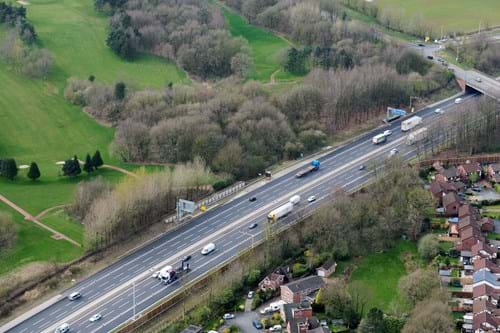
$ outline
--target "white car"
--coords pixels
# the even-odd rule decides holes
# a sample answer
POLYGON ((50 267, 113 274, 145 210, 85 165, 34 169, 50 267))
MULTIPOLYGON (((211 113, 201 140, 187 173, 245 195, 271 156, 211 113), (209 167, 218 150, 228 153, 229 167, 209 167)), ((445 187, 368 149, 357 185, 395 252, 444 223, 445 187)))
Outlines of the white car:
POLYGON ((282 326, 280 325, 276 325, 272 326, 269 330, 271 332, 280 332, 282 330, 282 326))
POLYGON ((232 319, 235 318, 235 315, 230 313, 227 313, 223 315, 223 319, 226 320, 232 319))
POLYGON ((248 299, 252 299, 254 295, 254 291, 249 291, 247 297, 248 299))
POLYGON ((80 292, 74 292, 72 293, 68 296, 68 299, 71 301, 73 301, 80 298, 82 296, 80 292))
POLYGON ((160 271, 157 271, 155 272, 150 276, 153 278, 159 278, 160 271))
POLYGON ((95 322, 100 320, 101 318, 102 320, 102 315, 99 313, 96 314, 91 317, 90 317, 89 321, 91 322, 95 322))
POLYGON ((434 110, 434 113, 439 114, 443 114, 444 112, 445 111, 440 108, 438 108, 434 110))
POLYGON ((463 99, 461 98, 456 98, 454 102, 456 103, 454 104, 458 104, 462 103, 463 99))
POLYGON ((262 309, 261 308, 260 313, 263 315, 270 313, 274 312, 273 311, 271 307, 266 307, 262 309))
POLYGON ((389 156, 393 156, 397 154, 399 152, 398 150, 394 148, 393 150, 392 148, 389 154, 389 156))
POLYGON ((311 203, 315 201, 316 201, 316 196, 312 195, 313 196, 308 197, 307 201, 311 203))
POLYGON ((392 135, 392 131, 390 130, 385 130, 383 133, 384 136, 388 136, 392 135))
POLYGON ((215 249, 216 248, 214 243, 209 243, 201 250, 201 254, 203 255, 207 255, 214 251, 215 249))
POLYGON ((475 81, 476 80, 478 82, 482 82, 482 79, 480 77, 476 77, 475 81))
POLYGON ((69 331, 70 327, 68 323, 65 323, 63 324, 57 328, 56 329, 54 332, 55 333, 65 333, 69 331))

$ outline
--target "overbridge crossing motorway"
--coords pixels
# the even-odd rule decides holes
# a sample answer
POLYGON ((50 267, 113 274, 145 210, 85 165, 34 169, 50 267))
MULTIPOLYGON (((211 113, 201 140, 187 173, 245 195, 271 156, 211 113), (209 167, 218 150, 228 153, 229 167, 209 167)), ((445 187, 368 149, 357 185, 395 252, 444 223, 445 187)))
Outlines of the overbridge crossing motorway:
MULTIPOLYGON (((296 209, 305 212, 313 209, 330 195, 334 189, 352 190, 369 181, 372 175, 369 167, 359 171, 360 165, 369 165, 373 163, 382 163, 388 156, 390 149, 397 148, 402 158, 409 159, 416 155, 416 147, 406 145, 405 134, 400 131, 400 120, 384 128, 372 131, 322 157, 320 170, 312 173, 303 178, 295 178, 295 172, 305 166, 301 165, 286 174, 250 192, 221 206, 209 211, 176 230, 165 234, 155 241, 137 250, 110 266, 77 284, 60 296, 58 301, 27 318, 20 317, 0 328, 0 332, 52 332, 63 323, 70 324, 70 332, 108 332, 122 324, 179 288, 188 281, 204 274, 214 267, 230 259, 263 237, 265 232, 266 216, 273 209, 287 201, 292 195, 299 194, 303 199, 296 209), (153 271, 161 268, 166 265, 179 266, 180 260, 184 255, 191 255, 190 272, 172 284, 165 286, 151 276, 153 271), (372 136, 388 129, 393 132, 386 143, 376 146, 371 143, 372 136), (201 248, 209 242, 215 242, 217 249, 206 257, 200 254, 201 248), (65 296, 77 290, 83 295, 79 300, 69 301, 65 296), (96 313, 104 315, 100 321, 90 323, 89 318, 96 313), (310 204, 304 199, 314 194, 318 200, 310 204), (253 222, 258 223, 258 227, 251 230, 247 227, 253 222), (256 196, 257 200, 251 203, 248 198, 256 196)), ((423 126, 432 122, 435 117, 445 117, 457 107, 453 100, 448 100, 417 113, 424 118, 423 126), (433 112, 437 107, 444 111, 443 115, 433 112)), ((477 96, 469 95, 463 98, 463 104, 469 103, 477 96)), ((294 213, 279 223, 289 223, 294 217, 294 213)))

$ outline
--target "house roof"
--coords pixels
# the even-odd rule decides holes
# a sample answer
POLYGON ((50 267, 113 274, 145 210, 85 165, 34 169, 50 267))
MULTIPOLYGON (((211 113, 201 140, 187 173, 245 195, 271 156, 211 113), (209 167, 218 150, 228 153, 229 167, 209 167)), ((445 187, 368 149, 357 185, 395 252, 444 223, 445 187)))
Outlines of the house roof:
POLYGON ((492 256, 497 253, 497 249, 485 243, 485 242, 480 241, 471 246, 471 253, 473 257, 482 253, 488 254, 491 256, 492 256))
POLYGON ((489 224, 493 224, 494 226, 494 220, 492 218, 488 217, 483 217, 480 222, 482 224, 480 225, 489 224))
POLYGON ((484 258, 479 258, 474 260, 473 264, 474 268, 474 271, 478 271, 483 269, 487 269, 497 274, 500 273, 500 267, 495 264, 488 259, 484 258))
POLYGON ((461 230, 468 226, 471 226, 477 228, 479 231, 480 227, 479 224, 475 216, 476 215, 469 215, 459 219, 458 227, 460 231, 461 230))
POLYGON ((319 321, 315 317, 305 318, 294 318, 293 314, 293 310, 301 308, 306 309, 311 309, 311 305, 307 302, 298 303, 284 304, 283 309, 285 317, 284 319, 286 323, 289 323, 291 332, 296 333, 300 332, 298 324, 306 322, 304 321, 308 320, 312 320, 312 325, 317 321, 318 325, 313 327, 319 327, 319 321))
POLYGON ((463 182, 459 181, 454 181, 456 182, 452 182, 451 184, 455 189, 458 192, 460 192, 464 190, 465 186, 465 184, 463 182))
POLYGON ((459 218, 461 218, 469 215, 477 215, 478 213, 476 208, 468 204, 464 204, 459 207, 459 218))
POLYGON ((471 162, 473 163, 466 163, 459 166, 459 168, 461 167, 467 174, 475 172, 479 172, 482 170, 480 164, 476 162, 471 162))
POLYGON ((273 273, 271 273, 271 274, 267 276, 271 281, 279 281, 280 279, 284 279, 285 276, 281 274, 273 273))
POLYGON ((457 203, 457 205, 460 201, 460 200, 456 193, 452 192, 449 192, 443 196, 443 206, 446 207, 451 204, 457 203))
POLYGON ((492 163, 494 164, 490 164, 488 167, 492 169, 495 172, 500 172, 500 163, 492 163))
POLYGON ((311 276, 291 282, 281 287, 287 287, 294 293, 301 292, 305 291, 309 289, 319 289, 325 285, 325 283, 321 277, 314 275, 315 276, 311 276))
POLYGON ((337 265, 335 261, 333 260, 327 260, 326 262, 319 267, 319 269, 329 270, 333 267, 337 265))
POLYGON ((484 238, 481 233, 478 229, 470 225, 469 225, 460 230, 460 237, 461 241, 467 240, 467 239, 471 238, 475 238, 479 241, 483 241, 485 239, 484 238))
POLYGON ((496 295, 497 294, 494 288, 493 288, 486 284, 480 284, 473 287, 473 298, 475 299, 479 297, 488 296, 490 296, 491 297, 496 295))
MULTIPOLYGON (((500 318, 493 316, 491 313, 487 312, 481 312, 473 317, 473 327, 474 331, 477 331, 481 329, 485 329, 487 330, 492 328, 493 327, 496 329, 500 323, 500 318)), ((494 331, 496 330, 492 330, 492 332, 494 331)))
POLYGON ((452 223, 454 224, 450 224, 449 231, 450 234, 455 235, 459 235, 459 233, 458 228, 456 223, 452 223))
POLYGON ((445 177, 449 179, 450 178, 456 177, 458 176, 458 172, 457 168, 453 167, 450 168, 441 170, 439 173, 445 177))
POLYGON ((499 289, 497 293, 500 292, 500 281, 498 281, 498 279, 496 275, 487 270, 480 270, 473 273, 473 283, 474 285, 478 285, 482 283, 487 283, 492 287, 495 289, 499 289))
POLYGON ((433 181, 430 185, 430 190, 433 195, 437 195, 442 192, 444 191, 442 184, 442 182, 438 181, 433 181))

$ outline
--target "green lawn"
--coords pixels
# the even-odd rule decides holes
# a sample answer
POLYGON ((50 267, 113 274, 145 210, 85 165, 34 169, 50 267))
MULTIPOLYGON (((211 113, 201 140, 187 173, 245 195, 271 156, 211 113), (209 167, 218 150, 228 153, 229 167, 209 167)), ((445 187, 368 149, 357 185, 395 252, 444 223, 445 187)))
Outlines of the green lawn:
POLYGON ((362 258, 354 263, 356 267, 352 273, 349 285, 349 289, 352 294, 358 294, 361 300, 366 302, 365 309, 365 313, 371 308, 376 307, 381 309, 385 312, 394 307, 400 310, 406 306, 398 294, 398 280, 407 273, 401 256, 407 253, 412 253, 416 254, 417 249, 414 243, 407 241, 401 241, 391 250, 381 253, 374 253, 362 258))
POLYGON ((463 32, 477 31, 480 23, 482 28, 500 25, 500 1, 496 0, 483 0, 479 1, 461 0, 442 0, 438 1, 432 0, 375 0, 380 8, 392 8, 393 12, 400 13, 405 19, 410 19, 414 17, 421 17, 425 24, 433 28, 434 31, 440 33, 442 26, 444 31, 455 32, 465 31, 463 32))
POLYGON ((81 244, 83 244, 83 225, 79 222, 71 218, 65 213, 63 209, 59 209, 53 211, 42 217, 41 222, 66 235, 81 244))
POLYGON ((241 16, 228 9, 223 7, 223 13, 229 28, 230 33, 234 36, 240 36, 248 41, 251 51, 254 63, 254 70, 250 73, 250 78, 264 82, 268 82, 274 72, 279 71, 274 78, 277 80, 289 80, 296 79, 297 77, 282 70, 280 62, 280 57, 285 51, 293 45, 290 42, 263 29, 250 24, 241 16))
POLYGON ((18 235, 15 247, 7 251, 0 254, 0 275, 4 274, 14 269, 30 262, 43 261, 68 262, 77 258, 83 254, 82 249, 64 240, 56 240, 50 237, 51 233, 39 227, 31 222, 23 220, 23 217, 9 207, 0 202, 0 210, 9 212, 13 216, 18 227, 18 235))

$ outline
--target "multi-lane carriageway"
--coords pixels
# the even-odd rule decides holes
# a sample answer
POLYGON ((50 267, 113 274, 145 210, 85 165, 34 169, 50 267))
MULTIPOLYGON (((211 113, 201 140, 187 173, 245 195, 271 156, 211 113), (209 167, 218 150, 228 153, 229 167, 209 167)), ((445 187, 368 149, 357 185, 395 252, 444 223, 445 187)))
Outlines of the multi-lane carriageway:
MULTIPOLYGON (((21 316, 0 328, 0 332, 52 332, 63 323, 70 323, 70 332, 108 332, 132 318, 134 313, 138 314, 169 295, 187 282, 204 274, 214 267, 230 259, 262 238, 268 212, 287 201, 293 195, 298 194, 303 198, 297 209, 308 213, 328 198, 334 189, 352 190, 366 183, 373 176, 369 168, 359 171, 359 165, 380 164, 388 157, 390 149, 397 148, 402 159, 410 159, 416 155, 415 147, 405 144, 406 135, 400 131, 400 120, 389 125, 370 132, 320 158, 321 169, 303 178, 296 178, 295 173, 302 165, 254 190, 198 217, 174 231, 167 233, 155 241, 137 250, 67 290, 52 304, 26 318, 21 316), (167 264, 177 267, 181 258, 187 254, 192 255, 189 273, 172 284, 165 286, 151 276, 152 272, 167 264), (373 136, 389 128, 393 133, 384 144, 375 146, 370 140, 373 136), (207 257, 200 254, 201 248, 209 242, 214 242, 218 248, 207 257), (77 290, 84 295, 79 300, 69 301, 65 296, 77 290), (96 313, 104 315, 100 321, 90 323, 89 318, 96 313), (309 203, 304 199, 313 194, 318 198, 315 203, 309 203), (259 223, 257 228, 249 230, 248 225, 254 222, 259 223), (256 202, 249 202, 249 197, 257 197, 256 202)), ((424 127, 438 117, 444 117, 458 107, 472 102, 476 95, 463 96, 463 104, 456 105, 453 99, 446 100, 418 112, 419 116, 424 117, 424 127), (442 116, 433 112, 437 107, 445 111, 442 116)), ((289 223, 296 216, 292 214, 279 223, 289 223)))

